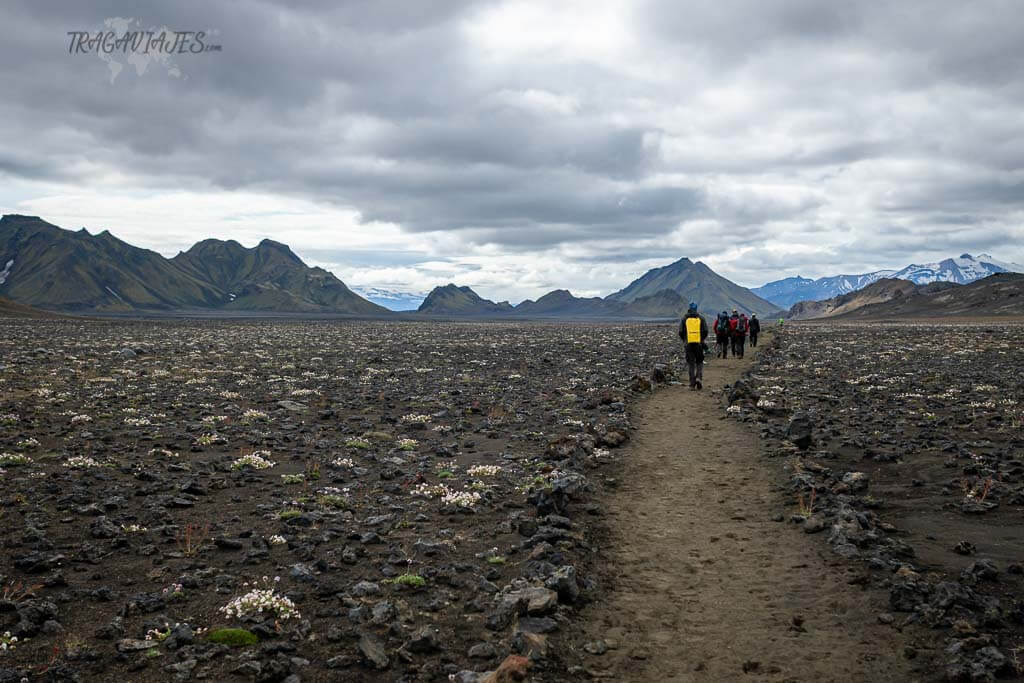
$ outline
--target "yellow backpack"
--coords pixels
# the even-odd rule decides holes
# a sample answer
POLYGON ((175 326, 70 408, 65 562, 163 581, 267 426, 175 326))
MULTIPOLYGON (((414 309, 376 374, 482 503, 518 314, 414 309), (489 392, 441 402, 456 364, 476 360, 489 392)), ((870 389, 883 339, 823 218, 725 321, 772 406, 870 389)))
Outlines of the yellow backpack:
POLYGON ((687 343, 699 343, 702 341, 701 336, 701 321, 699 317, 691 317, 686 319, 685 323, 687 343))

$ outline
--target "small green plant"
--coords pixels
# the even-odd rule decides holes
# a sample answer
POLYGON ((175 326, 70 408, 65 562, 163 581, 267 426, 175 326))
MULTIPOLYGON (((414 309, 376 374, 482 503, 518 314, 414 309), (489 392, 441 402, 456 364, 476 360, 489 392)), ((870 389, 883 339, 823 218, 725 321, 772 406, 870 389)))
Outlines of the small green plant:
POLYGON ((0 467, 14 467, 24 465, 31 463, 31 459, 28 457, 20 454, 0 453, 0 467))
POLYGON ((321 506, 331 508, 344 510, 349 509, 350 505, 348 500, 345 496, 329 494, 331 495, 323 495, 318 498, 318 502, 321 506))
POLYGON ((812 488, 809 498, 806 503, 803 494, 798 494, 798 514, 806 518, 811 516, 813 514, 816 495, 816 490, 812 488))
POLYGON ((255 645, 259 643, 259 638, 253 633, 245 629, 237 628, 222 628, 210 632, 207 638, 210 642, 227 645, 231 647, 241 647, 255 645))
POLYGON ((208 537, 210 530, 210 524, 207 523, 202 525, 192 522, 187 522, 183 528, 179 530, 175 538, 179 551, 186 557, 193 557, 197 555, 201 549, 204 540, 208 537))
POLYGON ((285 474, 281 475, 282 483, 287 484, 300 484, 305 482, 305 475, 301 473, 295 474, 285 474))
POLYGON ((454 473, 449 470, 440 470, 437 475, 439 479, 446 479, 454 477, 454 473))
POLYGON ((492 565, 502 565, 506 564, 506 558, 502 556, 491 556, 487 558, 487 562, 492 565))
POLYGON ((284 520, 292 519, 297 517, 302 514, 301 510, 293 508, 289 508, 281 511, 278 515, 279 519, 284 520))
POLYGON ((384 583, 414 587, 422 587, 426 585, 426 581, 423 577, 416 574, 403 574, 392 579, 388 579, 384 580, 384 583))
POLYGON ((305 479, 312 481, 318 481, 321 477, 321 467, 319 462, 307 462, 305 468, 305 479))
POLYGON ((354 438, 347 441, 343 444, 347 447, 361 449, 367 449, 371 447, 370 442, 364 439, 358 438, 354 438))

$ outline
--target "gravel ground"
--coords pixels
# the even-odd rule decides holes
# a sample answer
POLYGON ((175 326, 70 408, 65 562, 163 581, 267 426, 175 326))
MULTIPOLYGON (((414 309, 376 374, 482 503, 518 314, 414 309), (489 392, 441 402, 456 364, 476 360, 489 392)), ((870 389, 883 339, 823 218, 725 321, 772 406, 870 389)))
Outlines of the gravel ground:
POLYGON ((559 324, 45 321, 0 320, 0 530, 2 578, 0 680, 244 680, 475 681, 513 655, 525 655, 536 673, 565 671, 559 633, 598 589, 587 567, 593 552, 592 522, 602 510, 587 493, 631 433, 630 400, 648 389, 654 365, 679 363, 673 326, 632 324, 559 324))

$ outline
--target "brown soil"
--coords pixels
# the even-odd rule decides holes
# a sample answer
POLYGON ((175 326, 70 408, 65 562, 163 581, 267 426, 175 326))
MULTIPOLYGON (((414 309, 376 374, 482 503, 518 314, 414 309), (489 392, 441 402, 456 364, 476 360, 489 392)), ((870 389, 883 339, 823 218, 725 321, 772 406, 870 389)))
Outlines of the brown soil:
POLYGON ((914 680, 922 677, 906 654, 907 637, 877 620, 886 607, 884 594, 867 591, 851 582, 864 570, 831 556, 824 543, 779 520, 782 501, 771 466, 759 457, 759 439, 753 427, 726 417, 720 401, 720 387, 737 379, 752 364, 752 352, 744 359, 711 360, 705 371, 705 390, 693 393, 684 385, 665 388, 639 407, 638 431, 623 456, 620 486, 606 503, 608 535, 599 564, 604 565, 603 583, 612 587, 606 599, 588 609, 584 642, 603 640, 612 648, 602 655, 585 655, 588 672, 597 677, 635 681, 862 681, 914 680))

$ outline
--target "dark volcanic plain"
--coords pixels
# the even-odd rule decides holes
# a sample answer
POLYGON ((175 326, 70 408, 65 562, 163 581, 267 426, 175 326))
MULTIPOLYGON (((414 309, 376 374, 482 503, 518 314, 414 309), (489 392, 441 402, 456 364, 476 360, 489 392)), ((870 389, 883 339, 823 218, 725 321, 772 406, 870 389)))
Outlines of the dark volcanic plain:
POLYGON ((406 323, 32 321, 0 319, 0 457, 2 473, 0 630, 19 640, 0 655, 0 680, 254 680, 447 680, 450 673, 493 670, 511 652, 533 656, 537 673, 565 671, 559 652, 547 643, 595 589, 586 571, 589 523, 601 510, 585 496, 592 470, 611 460, 630 432, 626 398, 650 386, 645 378, 655 363, 678 364, 678 347, 672 326, 406 323), (246 628, 260 644, 235 647, 208 641, 221 628, 246 628), (269 590, 264 602, 228 615, 221 608, 254 589, 269 590))
POLYGON ((1024 372, 1024 321, 945 319, 901 324, 876 322, 788 325, 762 353, 751 376, 731 390, 735 416, 761 422, 766 456, 778 458, 793 499, 802 501, 804 514, 793 515, 791 521, 826 541, 835 553, 865 565, 863 583, 889 592, 890 612, 879 617, 897 629, 914 624, 931 630, 936 642, 926 655, 949 680, 990 680, 1024 673, 1024 372))
MULTIPOLYGON (((0 320, 0 544, 0 633, 19 638, 0 654, 0 680, 444 681, 475 682, 512 654, 526 655, 538 680, 585 678, 586 655, 571 648, 585 604, 602 598, 594 552, 606 538, 603 503, 622 468, 617 449, 631 436, 630 406, 651 387, 650 376, 671 380, 681 361, 674 325, 529 323, 0 320), (237 645, 216 643, 225 628, 247 629, 259 642, 237 645), (222 609, 255 589, 264 601, 222 609)), ((891 601, 882 623, 927 634, 919 651, 907 651, 960 681, 1011 675, 1024 639, 1021 566, 1024 530, 1024 323, 924 323, 787 324, 762 351, 753 373, 723 392, 722 414, 761 425, 763 454, 779 477, 779 520, 808 543, 824 543, 863 573, 859 583, 891 601)))

